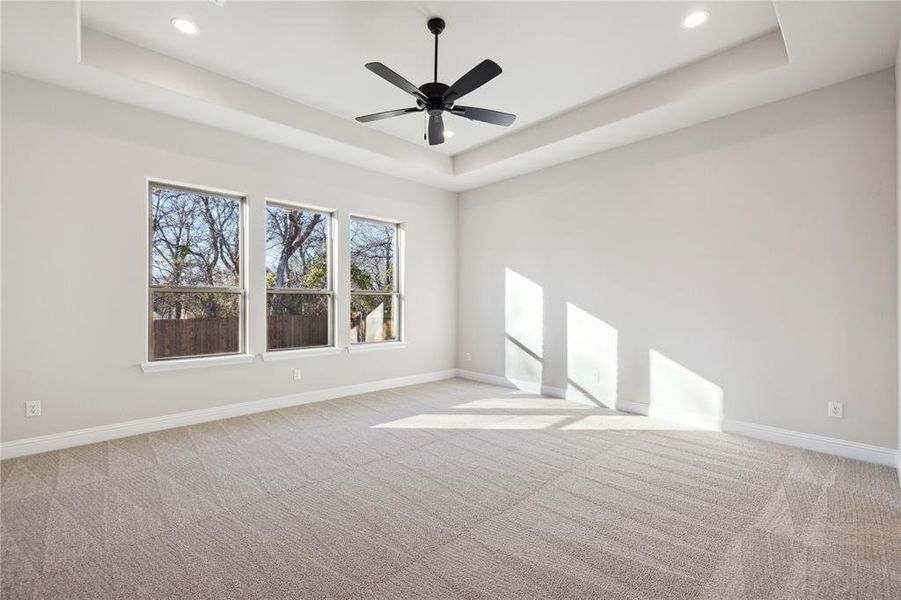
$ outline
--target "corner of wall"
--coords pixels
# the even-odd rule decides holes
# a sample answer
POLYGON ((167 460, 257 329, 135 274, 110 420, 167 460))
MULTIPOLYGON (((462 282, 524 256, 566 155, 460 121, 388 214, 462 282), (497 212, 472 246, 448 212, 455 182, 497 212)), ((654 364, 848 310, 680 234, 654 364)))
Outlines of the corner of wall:
POLYGON ((896 466, 899 479, 899 485, 901 485, 901 150, 899 140, 901 140, 901 31, 899 31, 899 40, 896 52, 895 75, 896 92, 895 97, 896 119, 896 215, 897 219, 896 240, 898 255, 898 290, 897 294, 898 310, 896 315, 898 317, 898 428, 896 466))
POLYGON ((454 369, 461 369, 461 330, 460 325, 462 316, 461 313, 462 300, 461 287, 462 276, 461 275, 460 261, 462 238, 461 215, 461 192, 453 192, 456 210, 456 230, 454 254, 455 260, 456 283, 455 306, 455 318, 456 322, 454 340, 454 369))

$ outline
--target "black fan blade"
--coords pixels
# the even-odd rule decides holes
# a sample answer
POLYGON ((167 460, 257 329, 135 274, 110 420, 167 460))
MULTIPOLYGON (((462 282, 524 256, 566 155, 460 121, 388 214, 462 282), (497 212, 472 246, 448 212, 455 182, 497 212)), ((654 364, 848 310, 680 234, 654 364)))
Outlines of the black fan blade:
POLYGON ((392 70, 381 63, 375 62, 365 64, 365 68, 378 75, 390 83, 412 95, 417 97, 425 101, 427 98, 419 89, 407 80, 392 70))
POLYGON ((363 116, 356 117, 357 122, 365 123, 370 122, 417 112, 421 112, 425 108, 407 108, 381 112, 363 116))
POLYGON ((441 114, 436 114, 429 117, 428 133, 429 145, 436 145, 441 144, 445 141, 444 134, 444 128, 443 119, 441 114))
POLYGON ((509 126, 516 120, 516 115, 487 109, 457 105, 451 109, 451 113, 472 120, 480 121, 496 125, 505 126, 509 126))
POLYGON ((447 90, 443 93, 443 100, 448 101, 454 101, 475 90, 502 73, 502 69, 490 59, 486 59, 460 78, 447 90))

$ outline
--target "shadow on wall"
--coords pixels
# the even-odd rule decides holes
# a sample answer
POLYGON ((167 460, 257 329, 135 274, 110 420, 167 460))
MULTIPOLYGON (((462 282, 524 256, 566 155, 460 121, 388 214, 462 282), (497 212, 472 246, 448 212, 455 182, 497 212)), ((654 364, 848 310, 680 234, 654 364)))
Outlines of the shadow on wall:
POLYGON ((541 393, 543 378, 543 291, 541 286, 506 267, 505 272, 505 377, 516 387, 521 390, 536 393, 541 393))
POLYGON ((567 386, 564 398, 542 396, 543 378, 543 337, 544 294, 541 286, 507 267, 505 273, 505 377, 518 391, 497 395, 495 389, 486 392, 486 396, 444 408, 441 413, 415 414, 372 426, 377 429, 517 430, 604 431, 685 431, 717 429, 721 420, 723 392, 721 388, 656 351, 650 350, 650 404, 648 417, 616 412, 618 377, 618 329, 571 303, 566 304, 566 366, 567 386))
MULTIPOLYGON (((617 328, 572 303, 566 302, 566 400, 591 406, 614 408, 618 400, 619 334, 617 328)), ((542 286, 509 268, 505 268, 505 378, 519 390, 536 394, 542 394, 544 381, 543 357, 544 347, 544 295, 542 286)), ((649 352, 649 385, 648 414, 653 417, 687 423, 695 427, 720 430, 723 418, 723 392, 722 388, 652 348, 649 352)))
POLYGON ((660 353, 654 350, 649 350, 650 382, 649 415, 653 417, 683 421, 701 427, 720 430, 723 419, 723 392, 722 388, 660 353))
POLYGON ((618 370, 618 329, 571 303, 566 304, 566 360, 567 378, 566 399, 578 402, 580 401, 607 407, 615 407, 617 392, 618 370))

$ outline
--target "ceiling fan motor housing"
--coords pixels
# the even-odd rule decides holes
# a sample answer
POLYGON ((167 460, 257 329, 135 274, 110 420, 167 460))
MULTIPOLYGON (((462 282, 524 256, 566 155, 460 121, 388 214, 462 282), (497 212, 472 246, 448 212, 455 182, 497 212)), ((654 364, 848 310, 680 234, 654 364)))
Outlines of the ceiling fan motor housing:
POLYGON ((443 98, 444 92, 451 87, 446 84, 438 82, 428 82, 420 86, 419 90, 427 96, 428 100, 424 101, 417 98, 417 103, 420 108, 425 108, 429 115, 440 114, 442 110, 448 110, 453 106, 453 101, 445 101, 443 98))

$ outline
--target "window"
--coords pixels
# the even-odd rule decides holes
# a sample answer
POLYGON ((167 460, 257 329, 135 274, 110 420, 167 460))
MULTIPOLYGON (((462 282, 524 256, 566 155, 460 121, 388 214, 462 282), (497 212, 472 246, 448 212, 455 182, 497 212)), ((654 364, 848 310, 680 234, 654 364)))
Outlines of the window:
POLYGON ((244 283, 242 261, 243 198, 222 194, 158 184, 150 184, 149 357, 151 361, 170 359, 242 353, 243 347, 244 283))
POLYGON ((267 350, 282 350, 332 345, 331 319, 333 300, 331 257, 331 214, 294 206, 268 203, 266 209, 266 271, 267 293, 267 350))
POLYGON ((391 341, 399 339, 399 321, 401 305, 398 271, 398 236, 399 228, 397 224, 353 216, 350 220, 350 264, 351 288, 350 331, 352 343, 391 341))

